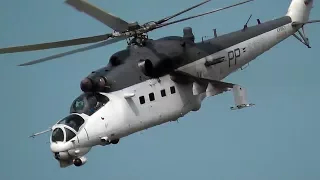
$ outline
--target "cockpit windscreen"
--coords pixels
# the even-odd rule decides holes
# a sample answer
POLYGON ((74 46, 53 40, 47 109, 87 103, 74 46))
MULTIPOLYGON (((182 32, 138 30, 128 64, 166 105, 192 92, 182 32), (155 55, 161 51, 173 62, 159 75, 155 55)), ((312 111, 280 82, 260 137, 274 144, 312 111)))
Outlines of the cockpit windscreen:
POLYGON ((109 98, 101 94, 97 93, 84 93, 74 100, 72 104, 70 109, 70 113, 77 113, 81 114, 82 113, 86 114, 90 116, 91 115, 97 111, 106 104, 109 100, 109 98))
POLYGON ((72 114, 59 121, 58 124, 63 124, 73 129, 77 132, 81 126, 85 122, 83 118, 81 116, 74 114, 72 114))

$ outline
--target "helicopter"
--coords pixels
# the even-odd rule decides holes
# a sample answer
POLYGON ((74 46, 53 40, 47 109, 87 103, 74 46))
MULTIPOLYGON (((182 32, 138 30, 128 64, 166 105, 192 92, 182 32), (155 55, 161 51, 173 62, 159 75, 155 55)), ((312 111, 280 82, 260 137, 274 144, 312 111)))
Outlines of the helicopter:
POLYGON ((19 66, 27 66, 108 45, 127 39, 128 47, 111 55, 108 65, 92 72, 80 82, 80 87, 83 92, 72 102, 69 115, 59 121, 47 130, 29 136, 34 137, 47 132, 51 132, 50 141, 50 149, 62 168, 74 165, 78 167, 84 165, 87 161, 86 155, 93 147, 118 144, 121 139, 134 133, 166 123, 175 121, 191 112, 197 111, 201 108, 202 102, 205 98, 232 91, 235 103, 231 110, 238 110, 256 105, 248 102, 245 88, 237 84, 222 81, 227 76, 246 66, 248 63, 289 37, 293 36, 310 49, 310 43, 304 31, 305 25, 320 22, 320 20, 308 20, 313 4, 313 0, 292 0, 288 10, 284 16, 262 23, 257 18, 257 25, 248 27, 249 18, 243 29, 219 36, 214 30, 214 37, 197 43, 191 27, 183 27, 183 36, 168 36, 155 40, 148 38, 148 32, 173 24, 217 12, 253 1, 249 0, 193 16, 170 22, 166 22, 173 18, 206 3, 212 0, 204 1, 171 16, 141 25, 137 22, 129 23, 96 7, 84 0, 66 0, 65 3, 105 24, 114 30, 114 32, 97 36, 40 44, 4 48, 0 49, 0 54, 42 50, 84 44, 97 43, 86 47, 25 63, 19 66))

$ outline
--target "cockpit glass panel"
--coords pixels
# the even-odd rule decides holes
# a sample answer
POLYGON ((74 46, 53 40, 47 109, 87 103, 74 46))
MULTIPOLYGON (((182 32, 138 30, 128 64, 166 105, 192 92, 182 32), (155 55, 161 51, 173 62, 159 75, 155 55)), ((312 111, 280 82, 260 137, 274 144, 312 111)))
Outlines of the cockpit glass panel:
POLYGON ((74 109, 77 110, 82 110, 84 108, 85 104, 83 97, 84 96, 81 96, 75 100, 74 105, 74 109))
POLYGON ((63 142, 64 140, 64 134, 62 129, 61 128, 57 128, 53 130, 52 135, 52 142, 56 142, 59 141, 63 142))
POLYGON ((81 126, 84 122, 84 120, 81 116, 74 114, 72 114, 66 117, 62 120, 57 123, 60 124, 64 124, 68 126, 76 131, 78 131, 81 126))
POLYGON ((67 128, 64 128, 66 133, 66 140, 67 142, 72 139, 72 138, 76 136, 76 134, 74 132, 67 128))
POLYGON ((109 98, 101 94, 97 93, 85 93, 76 98, 72 104, 70 109, 70 113, 80 113, 78 114, 84 113, 90 116, 91 115, 97 111, 106 104, 109 100, 109 98))

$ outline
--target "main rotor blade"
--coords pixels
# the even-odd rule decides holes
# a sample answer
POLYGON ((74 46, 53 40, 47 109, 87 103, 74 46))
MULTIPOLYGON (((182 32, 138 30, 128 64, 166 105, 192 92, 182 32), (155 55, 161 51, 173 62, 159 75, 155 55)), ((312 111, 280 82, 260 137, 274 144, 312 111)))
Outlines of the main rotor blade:
POLYGON ((191 19, 199 17, 213 13, 224 10, 230 8, 243 4, 253 1, 255 0, 248 0, 246 1, 245 1, 238 3, 232 5, 217 9, 204 13, 192 16, 178 20, 163 24, 158 25, 155 29, 159 28, 173 24, 177 23, 191 19))
POLYGON ((186 9, 171 16, 169 16, 158 21, 157 20, 157 24, 160 24, 169 20, 186 12, 191 10, 204 4, 212 0, 206 0, 198 4, 186 9))
POLYGON ((112 29, 118 32, 122 32, 127 30, 129 26, 129 23, 125 21, 120 18, 113 15, 102 10, 86 1, 82 0, 66 0, 65 3, 73 7, 79 11, 83 12, 99 21, 108 26, 112 29))
POLYGON ((70 46, 85 44, 99 42, 107 39, 112 35, 108 34, 104 34, 104 35, 93 36, 89 37, 74 39, 61 41, 45 43, 30 45, 20 46, 4 48, 0 49, 0 54, 12 53, 19 52, 31 51, 48 49, 55 48, 65 47, 70 46))
POLYGON ((18 65, 19 66, 26 66, 35 64, 51 60, 62 57, 73 54, 81 52, 86 51, 97 48, 104 46, 121 41, 129 37, 125 36, 122 36, 112 39, 108 40, 95 44, 81 48, 69 51, 62 53, 47 57, 36 60, 30 61, 29 62, 18 65))

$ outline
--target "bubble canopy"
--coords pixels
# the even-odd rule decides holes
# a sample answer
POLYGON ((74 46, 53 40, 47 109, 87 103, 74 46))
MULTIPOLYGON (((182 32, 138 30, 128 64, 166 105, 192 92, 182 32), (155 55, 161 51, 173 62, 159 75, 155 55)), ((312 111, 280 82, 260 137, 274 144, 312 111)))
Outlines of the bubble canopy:
POLYGON ((71 140, 72 138, 76 136, 76 132, 78 132, 81 126, 84 124, 85 120, 80 116, 76 114, 71 114, 58 122, 57 125, 63 125, 58 127, 53 130, 51 138, 52 142, 59 142, 57 141, 63 142, 71 140))
POLYGON ((70 113, 79 113, 79 114, 83 113, 89 116, 96 112, 97 111, 107 103, 109 102, 109 98, 99 93, 84 93, 82 94, 74 100, 70 108, 70 113))
POLYGON ((85 122, 83 118, 80 116, 76 114, 72 114, 68 116, 58 122, 57 124, 61 124, 65 125, 69 127, 77 132, 79 131, 79 129, 84 122, 85 122))

